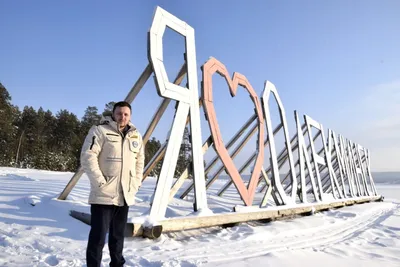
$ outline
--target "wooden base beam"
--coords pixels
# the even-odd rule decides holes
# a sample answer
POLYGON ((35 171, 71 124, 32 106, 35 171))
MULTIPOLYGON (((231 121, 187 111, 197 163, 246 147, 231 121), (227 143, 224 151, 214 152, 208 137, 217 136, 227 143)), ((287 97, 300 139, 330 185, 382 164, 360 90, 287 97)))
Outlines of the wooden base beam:
MULTIPOLYGON (((143 225, 139 224, 127 223, 125 227, 124 233, 124 237, 141 236, 151 239, 155 239, 161 236, 162 230, 162 225, 152 226, 154 227, 144 227, 143 225)), ((75 211, 76 210, 71 210, 70 212, 70 216, 88 225, 91 225, 91 215, 87 213, 75 211)))
MULTIPOLYGON (((160 237, 161 233, 172 232, 203 228, 219 226, 235 225, 242 222, 259 221, 271 221, 278 218, 294 216, 295 215, 309 215, 321 211, 370 202, 383 200, 383 196, 374 196, 372 197, 363 197, 343 200, 330 203, 321 203, 301 204, 293 208, 277 207, 246 212, 236 212, 222 213, 209 216, 203 216, 199 217, 195 216, 177 217, 163 220, 159 222, 159 225, 149 227, 142 224, 134 223, 128 223, 125 228, 125 237, 144 237, 152 239, 160 237)), ((90 214, 71 210, 70 215, 75 218, 89 225, 90 225, 90 214)))

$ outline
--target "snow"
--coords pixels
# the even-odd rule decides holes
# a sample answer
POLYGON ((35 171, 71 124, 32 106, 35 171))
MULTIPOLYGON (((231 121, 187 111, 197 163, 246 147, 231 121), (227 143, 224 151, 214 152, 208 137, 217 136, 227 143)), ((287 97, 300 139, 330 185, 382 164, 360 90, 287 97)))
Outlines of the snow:
MULTIPOLYGON (((269 223, 243 223, 231 228, 217 227, 164 234, 156 240, 140 238, 126 238, 124 252, 127 266, 279 266, 400 266, 400 184, 377 184, 378 192, 385 196, 385 201, 351 206, 319 213, 309 216, 276 221, 269 223)), ((74 173, 8 168, 0 168, 0 266, 85 266, 85 252, 89 226, 69 216, 69 209, 90 213, 88 202, 89 184, 87 177, 83 176, 65 201, 56 200, 74 173)), ((144 183, 137 196, 137 204, 130 208, 129 220, 152 224, 156 223, 142 216, 148 210, 155 179, 148 178, 144 183)), ((193 213, 190 194, 185 200, 175 198, 168 207, 166 217, 193 215, 200 216, 210 214, 209 210, 193 213)), ((233 198, 234 188, 222 199, 208 192, 210 210, 215 213, 232 211, 233 206, 240 204, 233 198)), ((107 266, 110 260, 107 246, 104 247, 103 266, 107 266)))

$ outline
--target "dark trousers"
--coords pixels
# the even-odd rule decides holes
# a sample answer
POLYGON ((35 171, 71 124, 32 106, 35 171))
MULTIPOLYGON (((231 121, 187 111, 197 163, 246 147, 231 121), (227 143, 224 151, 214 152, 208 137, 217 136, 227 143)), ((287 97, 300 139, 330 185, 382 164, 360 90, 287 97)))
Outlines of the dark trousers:
POLYGON ((122 207, 111 205, 105 205, 91 204, 91 228, 87 246, 86 257, 87 267, 97 267, 101 266, 102 255, 102 251, 104 247, 107 232, 109 232, 108 243, 111 261, 110 266, 123 266, 125 260, 122 254, 124 243, 124 231, 127 221, 127 217, 129 208, 126 204, 122 207))

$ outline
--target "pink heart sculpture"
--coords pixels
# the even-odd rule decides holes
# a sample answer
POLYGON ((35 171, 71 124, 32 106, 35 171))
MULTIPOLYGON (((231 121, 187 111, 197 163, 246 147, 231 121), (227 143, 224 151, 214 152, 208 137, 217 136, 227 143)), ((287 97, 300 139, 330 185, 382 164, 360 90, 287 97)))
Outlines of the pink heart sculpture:
POLYGON ((210 58, 202 67, 203 78, 202 91, 202 99, 211 132, 214 142, 214 146, 218 155, 223 163, 228 174, 233 181, 242 199, 247 206, 251 206, 254 199, 254 196, 262 168, 264 157, 264 122, 263 115, 259 98, 253 88, 244 75, 234 72, 232 80, 225 66, 215 58, 210 58), (227 149, 223 142, 217 119, 213 101, 212 88, 212 77, 215 72, 224 77, 228 85, 232 98, 236 95, 237 89, 239 85, 245 88, 248 92, 253 103, 254 103, 258 121, 258 133, 257 148, 258 152, 254 166, 248 186, 246 186, 227 149))

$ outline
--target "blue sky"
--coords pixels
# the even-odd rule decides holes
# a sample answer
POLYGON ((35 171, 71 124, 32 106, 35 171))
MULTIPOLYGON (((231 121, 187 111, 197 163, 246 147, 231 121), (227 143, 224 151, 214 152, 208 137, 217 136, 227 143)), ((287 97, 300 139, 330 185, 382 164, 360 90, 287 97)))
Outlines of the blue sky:
MULTIPOLYGON (((67 109, 81 118, 87 106, 97 106, 101 112, 105 103, 123 99, 147 64, 147 33, 150 28, 155 7, 159 5, 195 28, 198 69, 211 55, 223 62, 231 74, 235 71, 245 74, 258 94, 262 93, 264 81, 268 80, 275 84, 285 107, 291 136, 295 133, 293 110, 309 116, 346 137, 370 149, 372 154, 372 169, 379 171, 400 170, 400 120, 398 115, 400 110, 400 1, 163 1, 15 1, 1 0, 0 5, 0 82, 4 84, 11 94, 13 103, 22 109, 25 105, 49 109, 55 114, 61 109, 67 109)), ((252 105, 243 90, 232 100, 220 78, 214 78, 218 88, 217 112, 226 139, 245 122, 252 112, 252 105)), ((160 101, 151 78, 133 104, 133 122, 144 132, 151 116, 160 101)), ((183 39, 172 32, 165 33, 165 62, 170 80, 175 75, 183 61, 183 39)), ((172 107, 168 113, 170 117, 157 128, 155 136, 161 140, 165 138, 172 115, 172 107)), ((207 125, 202 117, 203 134, 207 136, 207 125)))

